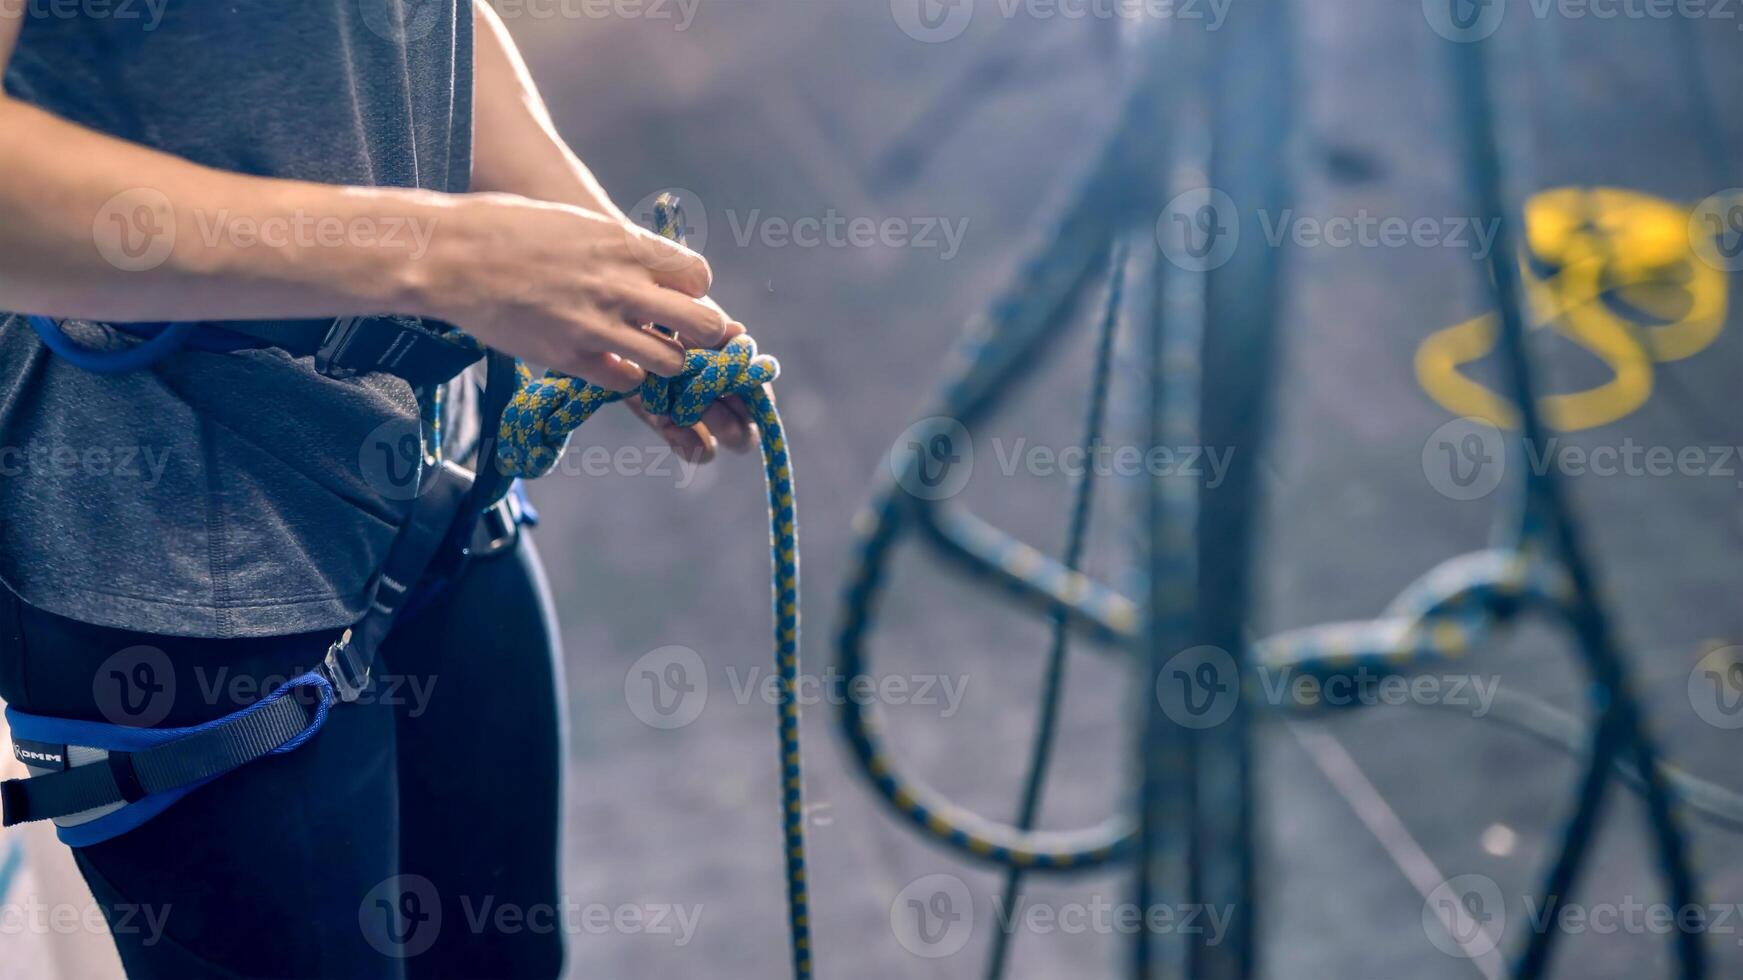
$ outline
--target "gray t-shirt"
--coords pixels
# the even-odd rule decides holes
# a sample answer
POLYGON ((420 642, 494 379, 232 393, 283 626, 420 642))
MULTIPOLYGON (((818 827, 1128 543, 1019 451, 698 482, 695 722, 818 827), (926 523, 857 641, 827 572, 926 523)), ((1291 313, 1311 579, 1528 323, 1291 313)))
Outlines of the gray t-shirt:
MULTIPOLYGON (((342 627, 362 616, 372 579, 408 507, 392 457, 370 461, 416 430, 417 397, 391 375, 335 380, 276 350, 211 353, 185 350, 147 371, 110 377, 87 373, 50 354, 22 318, 0 315, 0 580, 33 606, 94 624, 165 634, 226 638, 285 634, 342 627)), ((32 4, 4 84, 8 94, 93 129, 228 171, 337 184, 467 190, 470 172, 472 15, 469 0, 162 0, 107 8, 132 15, 66 14, 58 4, 32 4)), ((67 330, 88 346, 111 347, 130 342, 102 325, 71 323, 67 330)))

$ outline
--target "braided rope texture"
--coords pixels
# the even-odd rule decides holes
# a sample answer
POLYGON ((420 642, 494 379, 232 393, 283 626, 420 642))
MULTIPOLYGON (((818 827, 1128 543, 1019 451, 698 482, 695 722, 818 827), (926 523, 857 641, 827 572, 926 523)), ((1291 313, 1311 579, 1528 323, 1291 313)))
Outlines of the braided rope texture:
MULTIPOLYGON (((1597 722, 1584 728, 1582 783, 1540 890, 1552 908, 1567 897, 1587 860, 1608 781, 1620 771, 1645 801, 1653 853, 1673 908, 1695 903, 1696 887, 1682 812, 1693 811, 1728 822, 1736 799, 1662 761, 1597 589, 1574 515, 1552 473, 1528 469, 1516 512, 1501 522, 1501 546, 1448 560, 1405 589, 1377 620, 1320 625, 1251 641, 1253 667, 1284 669, 1322 678, 1365 671, 1403 677, 1456 659, 1528 610, 1567 627, 1591 682, 1587 699, 1597 722)), ((838 667, 850 685, 873 679, 867 648, 893 547, 909 527, 976 579, 1002 589, 1024 604, 1130 650, 1146 639, 1146 619, 1168 622, 1181 604, 1192 602, 1196 575, 1169 576, 1180 596, 1151 587, 1146 607, 955 506, 905 491, 928 433, 920 433, 892 457, 892 473, 857 520, 857 554, 847 580, 836 649, 838 667)), ((1103 158, 1083 183, 1055 229, 963 342, 933 413, 969 427, 1012 388, 1068 314, 1121 229, 1117 213, 1096 206, 1122 171, 1108 160, 1127 154, 1132 124, 1146 119, 1142 78, 1103 158)), ((958 805, 898 768, 875 705, 850 699, 840 705, 840 728, 868 782, 897 815, 925 838, 965 858, 1004 868, 1082 870, 1131 857, 1143 828, 1173 831, 1178 818, 1163 798, 1080 831, 1041 831, 996 820, 958 805)), ((1480 56, 1467 50, 1454 53, 1464 147, 1481 214, 1504 215, 1480 56)), ((1500 238, 1489 263, 1514 402, 1527 435, 1536 435, 1534 368, 1525 341, 1511 259, 1511 243, 1500 238)), ((1159 365, 1164 390, 1192 393, 1199 361, 1195 338, 1180 330, 1164 339, 1190 341, 1159 365)), ((1533 978, 1545 973, 1556 932, 1535 932, 1514 966, 1516 977, 1533 978)), ((1699 936, 1681 931, 1673 937, 1682 977, 1704 976, 1705 959, 1699 936)), ((1200 423, 1187 412, 1168 411, 1189 399, 1158 405, 1170 435, 1191 443, 1200 423)), ((1164 542, 1163 563, 1191 560, 1191 526, 1164 542)), ((1145 772, 1180 763, 1155 739, 1145 772)), ((1164 838, 1150 854, 1205 844, 1164 838)), ((1522 695, 1527 723, 1546 707, 1522 695)), ((1258 696, 1255 676, 1243 670, 1243 688, 1258 696)), ((1148 977, 1154 967, 1142 953, 1135 972, 1148 977)))
MULTIPOLYGON (((497 447, 498 464, 506 476, 534 478, 550 473, 560 459, 570 435, 604 406, 636 394, 647 411, 682 426, 696 425, 708 407, 723 398, 738 396, 748 407, 759 430, 770 518, 774 649, 779 687, 778 718, 782 820, 787 876, 789 927, 794 976, 800 980, 811 980, 813 970, 804 826, 805 818, 799 708, 797 697, 800 631, 799 550, 793 474, 784 428, 770 384, 780 375, 776 359, 759 353, 752 338, 742 334, 719 350, 688 349, 683 371, 667 379, 650 374, 634 392, 620 393, 551 370, 536 378, 524 364, 517 365, 517 389, 503 416, 497 447)), ((682 243, 682 215, 675 198, 663 194, 655 204, 656 232, 682 243)))

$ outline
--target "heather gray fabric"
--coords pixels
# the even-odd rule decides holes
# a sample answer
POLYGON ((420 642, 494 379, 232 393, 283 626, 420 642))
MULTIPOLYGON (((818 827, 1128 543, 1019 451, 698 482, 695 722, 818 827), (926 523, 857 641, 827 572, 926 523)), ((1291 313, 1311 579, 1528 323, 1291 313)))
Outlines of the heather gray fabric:
MULTIPOLYGON (((107 377, 84 373, 48 353, 22 318, 0 315, 0 580, 33 606, 87 623, 159 634, 227 638, 285 634, 348 626, 367 608, 369 584, 407 508, 393 447, 416 429, 417 399, 403 382, 388 376, 333 380, 279 351, 182 352, 149 372, 107 377)), ((133 14, 57 16, 65 5, 32 4, 4 84, 9 94, 91 128, 222 169, 328 183, 466 190, 470 172, 472 31, 470 0, 325 0, 159 0, 105 8, 133 14)), ((93 347, 130 343, 105 326, 70 324, 72 334, 93 347)))

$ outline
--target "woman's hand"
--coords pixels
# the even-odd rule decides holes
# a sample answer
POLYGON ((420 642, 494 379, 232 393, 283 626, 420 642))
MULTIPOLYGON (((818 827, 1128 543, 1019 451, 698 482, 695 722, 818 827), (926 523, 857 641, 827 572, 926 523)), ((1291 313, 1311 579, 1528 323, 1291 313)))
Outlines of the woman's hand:
MULTIPOLYGON (((758 430, 749 410, 740 397, 733 396, 716 402, 705 411, 701 422, 692 426, 680 426, 667 419, 652 414, 643 407, 638 396, 625 401, 634 414, 660 435, 669 446, 684 459, 697 463, 711 463, 721 445, 741 454, 750 451, 758 441, 758 430)), ((732 319, 728 324, 722 344, 744 333, 746 329, 742 323, 732 319)), ((717 303, 705 297, 702 302, 718 309, 717 303)))
POLYGON ((629 391, 641 383, 645 371, 668 377, 683 369, 683 347, 718 347, 729 338, 729 317, 706 297, 713 278, 706 261, 698 254, 609 214, 500 194, 484 194, 457 198, 446 220, 439 220, 428 259, 413 287, 418 313, 451 323, 491 347, 617 391, 629 391), (654 322, 676 331, 682 346, 643 328, 654 322))

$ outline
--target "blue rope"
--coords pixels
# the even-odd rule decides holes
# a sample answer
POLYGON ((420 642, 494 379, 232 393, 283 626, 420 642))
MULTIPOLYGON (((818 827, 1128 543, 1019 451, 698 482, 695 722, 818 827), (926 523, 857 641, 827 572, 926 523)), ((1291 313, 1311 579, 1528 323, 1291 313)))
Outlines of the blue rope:
MULTIPOLYGON (((796 694, 799 672, 800 612, 799 548, 793 474, 784 428, 770 385, 780 374, 777 360, 758 353, 754 340, 742 334, 720 350, 688 350, 683 371, 668 379, 649 374, 637 391, 646 410, 686 427, 699 421, 708 407, 724 397, 740 397, 749 408, 759 430, 768 499, 771 547, 774 650, 780 697, 777 704, 781 802, 792 968, 797 980, 813 977, 799 708, 796 694)), ((497 460, 504 476, 534 478, 549 472, 557 463, 571 434, 601 407, 629 396, 551 371, 536 380, 524 365, 518 365, 519 388, 502 420, 497 460)), ((664 195, 656 205, 656 231, 682 242, 675 201, 664 195)))
POLYGON ((149 368, 185 347, 193 336, 196 324, 187 322, 160 324, 133 324, 128 331, 150 334, 143 343, 116 350, 98 350, 86 347, 71 338, 58 323, 46 317, 32 315, 27 317, 28 322, 51 351, 77 367, 93 373, 108 375, 128 373, 149 368))
POLYGON ((13 884, 23 865, 24 850, 22 838, 14 834, 7 834, 4 849, 0 851, 0 903, 6 902, 13 884))
MULTIPOLYGON (((1597 588, 1577 522, 1553 473, 1526 466, 1521 501, 1493 548, 1449 560, 1410 586, 1375 620, 1298 629, 1253 643, 1250 663, 1328 678, 1369 672, 1398 677, 1453 660, 1526 612, 1542 612, 1567 624, 1589 675, 1596 723, 1586 731, 1585 773, 1543 889, 1550 912, 1578 885, 1611 776, 1618 773, 1645 798, 1659 870, 1674 908, 1696 903, 1697 891, 1672 799, 1736 826, 1743 799, 1660 762, 1597 588)), ((1143 643, 1153 684, 1160 652, 1181 649, 1193 634, 1193 611, 1229 605, 1225 596, 1205 593, 1212 569, 1194 564, 1194 549, 1219 546, 1194 495, 1158 487, 1149 515, 1154 565, 1144 606, 1078 572, 1070 554, 1056 562, 958 507, 909 496, 899 478, 884 485, 855 525, 860 535, 837 638, 838 666, 850 684, 873 680, 865 651, 889 553, 905 528, 912 527, 960 568, 1067 626, 1108 642, 1143 643)), ((966 810, 898 770, 872 704, 842 703, 840 723, 863 775, 898 816, 930 840, 964 857, 1008 869, 1007 895, 1016 869, 1080 870, 1122 859, 1139 843, 1138 900, 1149 903, 1153 886, 1186 888, 1189 898, 1229 885, 1209 880, 1208 871, 1234 866, 1251 876, 1251 842, 1242 834, 1207 834, 1205 801, 1162 792, 1168 786, 1198 792, 1197 753, 1209 746, 1161 721, 1147 687, 1149 715, 1136 822, 1120 815, 1086 832, 1037 832, 1027 808, 1011 826, 966 810)), ((966 337, 935 414, 971 426, 1031 367, 1121 227, 1106 184, 1130 173, 1109 159, 1146 160, 1130 133, 1164 143, 1145 109, 1144 88, 1164 76, 1146 62, 1146 72, 1098 166, 1081 185, 1055 235, 990 308, 981 327, 966 337)), ((1192 440, 1210 430, 1197 413, 1219 403, 1200 396, 1202 352, 1218 340, 1185 326, 1160 331, 1152 373, 1155 440, 1192 440)), ((1454 46, 1455 85, 1468 174, 1482 215, 1505 215, 1480 44, 1454 46)), ((1500 342, 1524 439, 1542 441, 1508 225, 1502 222, 1486 268, 1501 323, 1500 342)), ((1134 950, 1138 974, 1251 975, 1251 953, 1189 950, 1184 962, 1157 963, 1147 940, 1134 950)), ((1521 693, 1497 720, 1526 726, 1555 745, 1576 744, 1567 719, 1521 693)), ((1535 979, 1546 970, 1556 933, 1534 930, 1515 967, 1516 976, 1535 979)), ((1698 934, 1679 930, 1675 942, 1682 977, 1703 977, 1706 959, 1698 934)), ((1146 183, 1136 182, 1117 195, 1134 213, 1147 213, 1146 183)), ((1231 892, 1246 897, 1238 911, 1245 934, 1252 914, 1250 878, 1231 892)), ((1249 791, 1238 781, 1228 802, 1250 820, 1249 791)), ((921 439, 911 440, 895 460, 911 474, 921 439)), ((1250 356, 1268 358, 1272 337, 1260 331, 1250 356)), ((1219 418, 1216 424, 1252 435, 1255 422, 1219 418)), ((1256 673, 1243 670, 1245 689, 1258 696, 1256 673)), ((1038 745, 1036 759, 1044 765, 1049 747, 1038 745)), ((1212 584, 1226 591, 1226 568, 1212 584)), ((1242 718, 1233 741, 1246 739, 1242 718)), ((1248 282, 1275 275, 1261 269, 1248 282)))
MULTIPOLYGON (((1051 614, 1051 635, 1036 728, 1032 740, 1024 789, 1015 826, 1024 831, 1032 830, 1038 819, 1056 735, 1070 639, 1070 618, 1064 611, 1051 614)), ((1110 256, 1109 282, 1095 351, 1089 407, 1081 443, 1093 457, 1102 445, 1115 338, 1122 309, 1127 248, 1120 242, 1110 256)), ((1061 565, 1072 573, 1077 571, 1087 542, 1095 485, 1095 466, 1085 466, 1077 479, 1061 565)), ((985 975, 991 980, 1002 977, 1013 933, 1011 925, 994 929, 985 975)), ((1006 869, 1001 909, 1016 909, 1023 881, 1023 870, 1014 866, 1006 869)))

